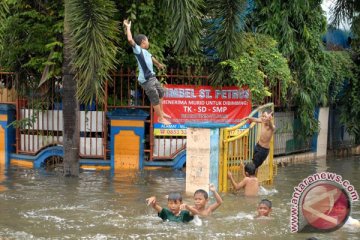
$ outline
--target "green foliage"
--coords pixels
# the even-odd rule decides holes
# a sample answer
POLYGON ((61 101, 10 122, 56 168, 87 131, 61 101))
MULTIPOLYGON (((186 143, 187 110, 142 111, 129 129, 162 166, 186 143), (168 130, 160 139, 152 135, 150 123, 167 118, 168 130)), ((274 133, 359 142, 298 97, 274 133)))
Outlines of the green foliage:
MULTIPOLYGON (((144 34, 148 37, 150 44, 149 52, 161 62, 165 61, 164 55, 164 51, 170 44, 169 16, 169 12, 163 6, 163 1, 153 1, 155 0, 141 1, 132 0, 130 1, 122 2, 118 7, 120 16, 118 20, 128 19, 132 21, 132 30, 133 36, 140 34, 144 34)), ((117 57, 121 65, 132 68, 137 66, 136 60, 132 54, 132 50, 126 39, 125 31, 122 33, 119 48, 121 48, 117 57)))
POLYGON ((256 1, 258 8, 254 13, 252 23, 258 32, 268 34, 276 39, 279 43, 279 48, 281 52, 289 61, 289 65, 291 69, 293 78, 297 83, 291 86, 291 93, 294 103, 298 108, 298 113, 301 120, 304 135, 310 136, 318 130, 318 123, 314 116, 314 110, 317 105, 321 103, 326 103, 330 79, 327 78, 321 74, 327 72, 326 63, 326 57, 322 45, 321 38, 325 31, 326 27, 326 20, 321 7, 321 1, 317 0, 303 1, 260 0, 256 1))
POLYGON ((185 69, 191 67, 193 67, 196 71, 195 75, 199 75, 204 74, 204 69, 211 65, 212 61, 208 60, 203 54, 199 53, 191 55, 168 56, 166 60, 169 66, 176 68, 177 66, 181 69, 185 69))
POLYGON ((103 0, 91 0, 85 2, 81 0, 73 0, 68 2, 67 9, 68 16, 67 16, 70 32, 70 43, 68 47, 72 53, 71 65, 73 69, 78 84, 77 93, 78 100, 82 103, 91 103, 95 96, 101 103, 104 99, 105 93, 105 82, 112 79, 109 74, 111 70, 115 69, 116 59, 116 48, 115 44, 118 39, 118 23, 112 19, 116 10, 113 1, 103 0))
POLYGON ((1 1, 0 4, 0 52, 3 48, 3 31, 5 24, 6 15, 8 12, 9 11, 8 6, 6 1, 1 1))
POLYGON ((338 26, 340 25, 342 21, 347 20, 353 20, 353 19, 358 17, 358 13, 360 12, 360 2, 356 0, 337 0, 333 1, 333 6, 331 10, 331 24, 338 26))
POLYGON ((259 34, 245 33, 242 45, 244 51, 235 58, 221 62, 224 71, 229 71, 229 78, 226 82, 227 85, 248 86, 252 94, 252 100, 254 104, 260 103, 267 96, 272 95, 267 86, 265 86, 265 80, 267 80, 270 87, 274 86, 280 81, 282 92, 282 97, 285 98, 286 96, 288 86, 292 81, 291 73, 286 60, 277 49, 277 44, 275 40, 268 36, 259 34))
POLYGON ((340 108, 340 122, 344 124, 347 130, 351 135, 355 136, 355 143, 360 145, 360 80, 359 82, 360 76, 360 56, 358 50, 355 51, 351 51, 352 57, 355 61, 354 68, 355 68, 353 77, 348 79, 349 80, 345 82, 345 86, 343 90, 343 94, 341 91, 338 97, 334 103, 336 107, 340 108))
POLYGON ((199 50, 201 34, 202 23, 202 19, 203 15, 201 9, 203 6, 203 0, 188 0, 178 1, 168 0, 164 0, 164 8, 168 9, 169 17, 169 21, 171 19, 170 32, 174 33, 170 36, 175 53, 180 53, 185 54, 190 53, 194 53, 199 50))
POLYGON ((346 51, 332 51, 330 52, 326 52, 326 57, 327 59, 326 64, 325 71, 321 72, 322 75, 325 75, 324 79, 330 79, 329 86, 329 90, 330 88, 328 99, 330 104, 334 103, 340 99, 342 95, 341 96, 341 92, 344 86, 344 82, 352 81, 356 79, 356 66, 351 57, 350 53, 346 51))
POLYGON ((243 27, 241 14, 245 9, 247 5, 247 1, 243 0, 235 0, 231 1, 225 0, 209 0, 205 2, 208 12, 208 18, 209 24, 206 28, 208 32, 207 40, 207 44, 209 48, 213 48, 217 50, 218 55, 221 60, 231 59, 237 56, 238 53, 241 48, 241 39, 243 27))
POLYGON ((343 94, 339 100, 338 105, 340 109, 340 121, 344 124, 346 128, 349 133, 355 136, 355 140, 358 145, 360 142, 360 88, 359 73, 357 77, 349 82, 349 86, 345 89, 345 93, 343 94))
MULTIPOLYGON (((303 134, 309 136, 318 129, 318 124, 313 115, 315 106, 333 103, 339 104, 344 98, 340 95, 344 77, 349 80, 352 87, 346 90, 347 100, 357 102, 360 95, 352 61, 347 52, 324 52, 321 39, 326 27, 320 0, 298 1, 266 0, 256 0, 256 9, 248 21, 249 30, 257 34, 244 33, 244 20, 241 14, 247 5, 245 0, 230 1, 226 0, 216 1, 191 0, 177 1, 166 0, 158 1, 154 0, 140 1, 136 0, 122 1, 94 0, 83 2, 79 0, 72 0, 71 14, 72 34, 73 39, 72 46, 74 57, 72 63, 80 83, 79 94, 81 101, 89 101, 97 93, 103 94, 103 85, 108 73, 115 65, 115 53, 119 64, 134 69, 137 65, 131 48, 128 44, 124 33, 119 37, 115 28, 120 28, 113 19, 121 21, 126 18, 132 21, 132 30, 134 35, 141 33, 148 36, 150 43, 150 51, 155 57, 169 66, 177 65, 187 69, 195 65, 198 70, 205 66, 213 66, 218 61, 222 61, 214 70, 215 85, 247 85, 252 89, 254 102, 260 102, 263 97, 270 94, 264 83, 265 79, 271 86, 280 80, 283 98, 288 91, 287 103, 299 106, 298 112, 302 123, 303 134), (204 48, 216 50, 215 59, 208 60, 200 49, 204 48)), ((64 16, 63 1, 54 1, 8 0, 9 14, 2 0, 0 4, 0 30, 5 48, 0 53, 0 65, 9 69, 31 77, 20 78, 27 86, 36 87, 42 73, 47 66, 50 73, 48 77, 61 77, 61 70, 63 41, 62 37, 64 16)), ((357 105, 350 112, 350 102, 342 102, 343 106, 344 120, 356 131, 357 105)), ((353 32, 359 37, 359 16, 358 1, 350 0, 338 0, 337 2, 348 1, 356 7, 349 10, 352 15, 353 32)), ((355 38, 352 45, 354 52, 355 60, 359 62, 359 38, 355 38)))
POLYGON ((342 94, 335 100, 333 104, 340 108, 340 120, 345 126, 349 133, 355 136, 355 140, 358 145, 360 142, 360 81, 359 83, 360 75, 360 5, 360 1, 352 0, 336 0, 331 10, 331 24, 336 27, 341 25, 344 20, 348 21, 351 25, 352 37, 351 48, 350 52, 355 63, 355 67, 357 71, 353 71, 353 76, 348 78, 348 83, 345 87, 344 94, 342 94))
POLYGON ((354 36, 352 40, 352 41, 351 45, 354 52, 355 57, 356 55, 356 60, 359 61, 360 61, 360 8, 357 15, 352 20, 352 22, 351 29, 354 36))
MULTIPOLYGON (((46 65, 54 65, 51 72, 52 76, 59 76, 62 57, 61 54, 62 17, 63 11, 62 5, 57 2, 45 2, 17 0, 7 1, 9 5, 9 13, 4 21, 2 21, 3 45, 7 47, 0 52, 0 65, 11 71, 20 72, 20 76, 29 75, 35 76, 32 80, 39 81, 41 73, 44 69, 46 65), (55 53, 49 58, 51 52, 55 53), (54 48, 54 43, 58 43, 54 48)), ((27 78, 19 78, 23 81, 30 80, 27 78)))

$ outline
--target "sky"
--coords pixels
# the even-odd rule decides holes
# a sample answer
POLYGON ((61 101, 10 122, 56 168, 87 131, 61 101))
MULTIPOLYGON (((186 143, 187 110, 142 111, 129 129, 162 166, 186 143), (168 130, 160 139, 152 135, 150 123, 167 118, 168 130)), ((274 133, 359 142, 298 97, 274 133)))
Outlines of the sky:
MULTIPOLYGON (((329 22, 330 15, 329 10, 330 12, 330 9, 333 4, 333 2, 336 0, 323 0, 322 3, 322 7, 326 14, 326 16, 329 22)), ((340 24, 339 28, 341 29, 348 30, 350 29, 350 26, 348 22, 346 21, 345 21, 341 24, 340 24)))

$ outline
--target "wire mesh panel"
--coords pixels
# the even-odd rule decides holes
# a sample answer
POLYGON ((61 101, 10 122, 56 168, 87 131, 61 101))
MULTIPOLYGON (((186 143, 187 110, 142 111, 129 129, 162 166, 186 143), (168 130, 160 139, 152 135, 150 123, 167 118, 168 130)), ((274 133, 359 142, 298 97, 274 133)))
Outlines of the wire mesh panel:
POLYGON ((287 145, 293 138, 294 140, 294 125, 293 127, 294 119, 294 113, 293 111, 290 111, 286 112, 277 112, 274 114, 275 118, 274 120, 276 128, 276 130, 274 136, 274 154, 277 155, 286 154, 287 152, 287 145))
POLYGON ((350 134, 346 129, 346 127, 340 121, 340 111, 333 107, 331 108, 330 109, 329 116, 328 145, 328 149, 334 150, 343 148, 347 148, 356 146, 355 141, 355 136, 350 134))

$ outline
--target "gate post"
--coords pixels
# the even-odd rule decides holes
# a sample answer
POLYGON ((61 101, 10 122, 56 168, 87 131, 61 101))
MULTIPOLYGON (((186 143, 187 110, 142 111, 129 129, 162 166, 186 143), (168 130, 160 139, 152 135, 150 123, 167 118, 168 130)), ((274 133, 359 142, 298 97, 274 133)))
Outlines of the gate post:
POLYGON ((219 190, 219 181, 220 147, 220 128, 228 127, 230 124, 212 123, 187 123, 186 161, 186 192, 193 193, 198 189, 203 189, 209 193, 209 184, 212 183, 219 190))
POLYGON ((0 168, 4 167, 7 168, 10 164, 10 155, 13 150, 14 150, 15 138, 15 129, 11 126, 7 126, 15 120, 15 106, 8 104, 0 104, 0 168))
POLYGON ((149 114, 139 109, 118 109, 108 114, 110 118, 110 130, 111 152, 111 166, 112 170, 134 169, 137 170, 143 168, 144 152, 145 121, 149 114))

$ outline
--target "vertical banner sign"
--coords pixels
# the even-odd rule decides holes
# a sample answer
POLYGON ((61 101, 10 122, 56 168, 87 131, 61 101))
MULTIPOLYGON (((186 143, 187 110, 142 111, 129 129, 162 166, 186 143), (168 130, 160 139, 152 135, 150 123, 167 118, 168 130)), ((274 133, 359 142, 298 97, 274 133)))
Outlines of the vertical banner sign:
POLYGON ((186 131, 185 122, 206 122, 219 123, 238 124, 241 119, 249 115, 251 111, 251 100, 250 91, 247 87, 242 88, 238 87, 230 87, 214 88, 210 86, 180 85, 173 85, 167 84, 165 90, 165 95, 163 99, 163 111, 169 116, 168 120, 173 124, 165 125, 158 122, 158 116, 154 114, 154 136, 186 136, 186 131))

